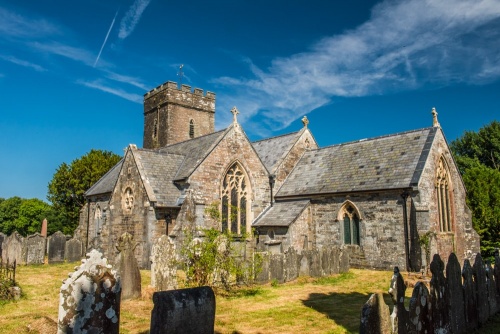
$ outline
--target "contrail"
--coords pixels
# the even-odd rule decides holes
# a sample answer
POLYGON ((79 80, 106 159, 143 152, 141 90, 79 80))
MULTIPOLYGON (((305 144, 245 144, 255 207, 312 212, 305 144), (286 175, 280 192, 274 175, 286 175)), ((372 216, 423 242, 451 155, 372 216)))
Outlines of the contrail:
POLYGON ((110 32, 111 31, 116 19, 119 9, 118 9, 113 19, 106 35, 103 43, 100 50, 98 55, 93 66, 95 68, 96 65, 99 59, 105 45, 109 36, 110 32))

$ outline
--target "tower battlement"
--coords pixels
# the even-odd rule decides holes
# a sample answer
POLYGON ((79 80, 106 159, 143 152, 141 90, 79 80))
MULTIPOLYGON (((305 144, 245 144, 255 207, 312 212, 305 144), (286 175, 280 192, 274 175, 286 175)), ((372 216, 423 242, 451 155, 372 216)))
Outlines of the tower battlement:
POLYGON ((144 112, 145 114, 158 108, 167 103, 180 105, 192 109, 214 113, 215 111, 215 93, 207 91, 204 96, 204 91, 198 87, 191 90, 191 86, 182 84, 180 89, 176 82, 168 81, 158 86, 145 94, 144 95, 144 112))
POLYGON ((184 84, 179 88, 176 82, 168 81, 144 94, 144 128, 143 147, 153 149, 183 141, 214 132, 215 122, 215 94, 208 91, 204 94, 204 90, 197 88, 191 89, 191 86, 184 84))

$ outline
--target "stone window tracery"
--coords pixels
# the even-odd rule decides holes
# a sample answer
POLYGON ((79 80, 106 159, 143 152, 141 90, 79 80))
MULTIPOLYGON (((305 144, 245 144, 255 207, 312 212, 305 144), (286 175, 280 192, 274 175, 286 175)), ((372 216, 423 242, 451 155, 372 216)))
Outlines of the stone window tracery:
POLYGON ((124 198, 124 203, 125 209, 129 211, 132 210, 134 203, 134 198, 132 190, 129 186, 125 191, 124 198))
POLYGON ((452 232, 452 222, 450 194, 450 186, 449 173, 446 162, 442 156, 439 161, 436 173, 436 187, 438 210, 438 216, 440 231, 443 232, 452 232))
POLYGON ((248 198, 250 192, 247 178, 245 173, 239 164, 235 163, 230 167, 223 180, 222 185, 222 206, 221 204, 222 231, 229 231, 236 234, 242 234, 247 232, 247 213, 250 206, 250 202, 248 198))
POLYGON ((357 210, 352 203, 348 202, 341 208, 340 215, 342 224, 344 244, 360 245, 360 216, 357 210))

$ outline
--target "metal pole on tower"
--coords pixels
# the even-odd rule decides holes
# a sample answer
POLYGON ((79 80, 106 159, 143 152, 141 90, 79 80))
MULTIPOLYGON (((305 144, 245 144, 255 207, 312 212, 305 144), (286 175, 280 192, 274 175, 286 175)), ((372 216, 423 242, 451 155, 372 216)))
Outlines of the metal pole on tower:
POLYGON ((179 88, 182 88, 183 72, 183 66, 185 65, 181 64, 179 67, 178 75, 179 77, 179 88))

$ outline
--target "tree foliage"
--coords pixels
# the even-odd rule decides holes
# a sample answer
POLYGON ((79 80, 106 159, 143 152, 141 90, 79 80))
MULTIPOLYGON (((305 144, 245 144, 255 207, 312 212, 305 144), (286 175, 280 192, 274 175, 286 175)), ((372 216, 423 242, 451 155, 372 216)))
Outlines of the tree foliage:
POLYGON ((41 231, 41 226, 43 219, 50 217, 53 213, 52 207, 47 203, 36 198, 30 199, 23 199, 19 197, 12 197, 0 202, 0 230, 4 233, 8 235, 17 230, 21 235, 26 236, 41 231))
POLYGON ((473 225, 481 238, 481 254, 486 258, 493 256, 494 248, 500 248, 500 122, 494 121, 475 132, 465 132, 463 136, 452 142, 450 146, 464 181, 467 191, 467 203, 472 212, 472 219, 473 225))
POLYGON ((48 199, 52 204, 56 211, 54 214, 57 219, 62 221, 66 233, 72 233, 78 224, 79 212, 85 201, 84 193, 107 172, 122 159, 117 155, 109 151, 97 150, 92 150, 80 158, 73 160, 70 164, 62 163, 57 169, 52 179, 48 185, 48 199))

